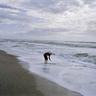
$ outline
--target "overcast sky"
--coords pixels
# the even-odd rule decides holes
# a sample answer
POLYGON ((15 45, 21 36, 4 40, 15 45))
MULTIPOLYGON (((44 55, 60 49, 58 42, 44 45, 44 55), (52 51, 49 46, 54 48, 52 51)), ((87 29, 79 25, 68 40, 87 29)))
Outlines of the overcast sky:
POLYGON ((81 35, 81 34, 86 35, 86 34, 90 36, 93 35, 93 37, 96 36, 96 0, 0 0, 0 35, 5 36, 3 35, 21 34, 34 34, 31 32, 34 32, 36 34, 41 34, 48 35, 47 32, 49 32, 49 34, 53 35, 53 31, 56 35, 57 33, 57 38, 61 34, 62 36, 63 32, 65 35, 71 37, 68 35, 75 35, 75 38, 77 35, 77 37, 81 35))

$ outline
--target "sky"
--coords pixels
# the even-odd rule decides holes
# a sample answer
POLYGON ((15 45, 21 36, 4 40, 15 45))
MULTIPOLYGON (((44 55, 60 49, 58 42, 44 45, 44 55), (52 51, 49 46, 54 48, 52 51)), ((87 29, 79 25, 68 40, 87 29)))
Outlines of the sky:
POLYGON ((96 0, 0 0, 0 37, 11 38, 13 37, 18 38, 20 37, 29 39, 38 37, 42 39, 52 39, 54 38, 58 40, 85 40, 96 41, 95 39, 96 35, 96 0))

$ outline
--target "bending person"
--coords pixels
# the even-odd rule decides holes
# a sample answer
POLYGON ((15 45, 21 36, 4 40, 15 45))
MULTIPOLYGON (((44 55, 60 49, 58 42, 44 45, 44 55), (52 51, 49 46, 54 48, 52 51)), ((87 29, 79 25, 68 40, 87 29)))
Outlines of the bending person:
POLYGON ((49 59, 51 61, 50 55, 51 56, 52 55, 56 55, 50 52, 47 52, 43 54, 45 62, 44 60, 44 62, 46 65, 49 59))

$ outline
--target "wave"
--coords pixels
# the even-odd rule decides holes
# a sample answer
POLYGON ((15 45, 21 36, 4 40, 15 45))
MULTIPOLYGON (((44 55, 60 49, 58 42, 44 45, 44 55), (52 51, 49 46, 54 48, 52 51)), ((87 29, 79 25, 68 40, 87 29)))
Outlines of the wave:
POLYGON ((43 53, 45 49, 49 49, 48 50, 50 49, 54 51, 55 53, 56 51, 57 56, 60 56, 58 57, 65 59, 63 60, 67 60, 71 62, 77 62, 78 64, 78 61, 82 61, 80 62, 83 63, 81 62, 86 63, 96 64, 96 56, 95 52, 96 52, 95 50, 96 46, 96 42, 87 42, 67 41, 59 42, 61 41, 49 41, 43 40, 45 41, 35 40, 19 40, 15 39, 17 40, 13 39, 15 40, 11 39, 4 39, 0 40, 0 46, 2 46, 4 42, 6 44, 3 45, 9 45, 10 46, 15 49, 16 48, 20 49, 21 47, 23 51, 25 47, 26 48, 28 49, 25 51, 31 50, 33 47, 33 51, 35 48, 35 51, 38 51, 41 55, 42 51, 43 53), (62 50, 57 48, 59 46, 61 49, 62 47, 62 50), (84 52, 83 50, 84 48, 84 52), (91 53, 90 51, 91 49, 91 53), (53 46, 50 46, 51 45, 53 46), (77 50, 79 51, 76 51, 77 50))
POLYGON ((27 42, 32 43, 37 43, 44 44, 57 45, 63 46, 74 47, 88 48, 96 48, 96 42, 88 42, 74 41, 56 41, 42 40, 24 40, 10 39, 4 39, 0 40, 0 42, 7 42, 5 41, 10 42, 17 42, 21 43, 19 42, 23 43, 25 42, 29 43, 27 42))
POLYGON ((96 64, 96 55, 91 55, 87 53, 77 53, 74 55, 72 55, 78 59, 82 60, 80 61, 91 63, 96 64))

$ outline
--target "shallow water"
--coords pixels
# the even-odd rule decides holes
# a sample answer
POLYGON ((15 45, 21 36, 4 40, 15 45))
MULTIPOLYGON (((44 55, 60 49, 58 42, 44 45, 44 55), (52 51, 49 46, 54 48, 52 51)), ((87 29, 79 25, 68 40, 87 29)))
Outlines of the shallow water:
POLYGON ((24 62, 24 68, 25 66, 30 72, 34 72, 34 73, 46 78, 62 86, 72 90, 75 91, 79 92, 85 96, 96 96, 96 48, 96 42, 79 42, 65 41, 61 43, 62 42, 52 41, 41 41, 15 40, 1 40, 0 43, 0 49, 2 49, 8 52, 17 56, 19 57, 17 58, 24 62), (43 53, 47 51, 51 51, 55 53, 56 54, 52 56, 52 61, 51 61, 47 64, 46 65, 44 64, 43 53), (25 64, 29 65, 26 67, 25 64))

